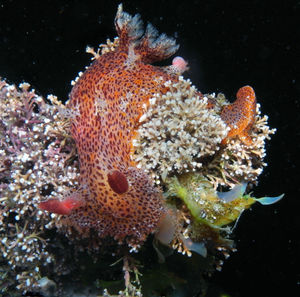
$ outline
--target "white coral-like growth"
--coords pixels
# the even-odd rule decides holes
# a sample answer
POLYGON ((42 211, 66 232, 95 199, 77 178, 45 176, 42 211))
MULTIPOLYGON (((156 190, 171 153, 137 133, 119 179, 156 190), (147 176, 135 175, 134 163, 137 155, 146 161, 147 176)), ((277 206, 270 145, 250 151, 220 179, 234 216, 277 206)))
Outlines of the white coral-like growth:
POLYGON ((251 130, 250 135, 252 139, 252 144, 248 145, 243 144, 237 137, 229 141, 225 149, 223 150, 218 162, 222 163, 222 167, 224 174, 224 181, 220 183, 232 186, 238 181, 244 180, 250 182, 255 182, 258 176, 262 173, 263 169, 267 164, 263 160, 266 155, 265 142, 270 139, 270 135, 274 134, 276 130, 269 127, 267 122, 268 118, 267 115, 261 116, 260 109, 260 104, 257 104, 256 116, 255 121, 251 130))
POLYGON ((167 82, 165 86, 170 89, 165 95, 157 94, 151 99, 149 108, 140 119, 141 124, 138 130, 137 136, 133 143, 135 150, 134 159, 140 167, 152 173, 155 178, 163 180, 172 173, 179 174, 191 171, 201 172, 205 176, 211 180, 215 188, 226 185, 231 187, 242 181, 255 182, 266 164, 262 161, 266 155, 265 148, 265 141, 270 139, 270 135, 275 133, 276 129, 270 129, 267 123, 268 116, 260 116, 260 105, 257 103, 256 117, 253 126, 249 132, 253 142, 251 145, 245 145, 236 137, 228 141, 226 145, 221 145, 222 140, 226 138, 229 128, 221 119, 220 114, 223 107, 229 103, 223 94, 207 94, 202 97, 190 81, 179 77, 178 83, 167 82), (212 103, 208 107, 208 102, 212 103))
POLYGON ((25 83, 17 87, 0 80, 0 112, 1 116, 0 123, 0 248, 1 252, 0 261, 7 264, 6 284, 11 283, 7 280, 13 276, 16 282, 13 286, 23 292, 36 288, 38 280, 41 274, 41 267, 53 262, 53 256, 47 249, 46 239, 44 235, 45 228, 53 228, 57 220, 53 219, 56 215, 46 213, 38 209, 38 203, 47 197, 61 197, 72 188, 77 186, 79 173, 77 162, 67 162, 73 154, 74 143, 69 134, 69 124, 63 111, 66 107, 53 96, 48 96, 48 100, 53 104, 47 104, 43 98, 35 94, 34 90, 29 90, 30 85, 25 83))
POLYGON ((203 166, 201 162, 203 158, 212 155, 217 151, 222 140, 226 137, 228 130, 225 124, 213 109, 207 107, 207 97, 201 98, 195 87, 191 85, 190 81, 180 77, 177 83, 168 82, 164 85, 170 89, 165 95, 156 94, 150 101, 150 106, 146 113, 139 119, 142 123, 138 131, 138 137, 135 139, 134 144, 136 151, 134 158, 142 168, 155 172, 156 177, 166 177, 170 171, 183 172, 199 169, 203 166))

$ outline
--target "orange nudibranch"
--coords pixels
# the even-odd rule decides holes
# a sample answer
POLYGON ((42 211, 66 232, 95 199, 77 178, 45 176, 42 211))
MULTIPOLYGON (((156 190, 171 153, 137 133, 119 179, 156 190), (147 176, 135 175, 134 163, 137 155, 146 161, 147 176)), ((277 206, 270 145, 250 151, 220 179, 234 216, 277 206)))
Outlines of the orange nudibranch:
POLYGON ((187 63, 181 58, 176 58, 171 66, 165 67, 152 66, 150 63, 166 59, 174 54, 178 48, 174 39, 163 34, 159 35, 157 31, 151 24, 147 25, 145 31, 139 15, 132 16, 122 10, 122 5, 119 5, 115 21, 115 25, 119 38, 119 43, 115 50, 96 56, 94 61, 78 79, 70 94, 70 100, 67 106, 74 115, 71 119, 71 133, 76 143, 80 164, 80 183, 86 191, 81 196, 82 205, 69 205, 67 201, 49 200, 40 204, 40 208, 65 215, 68 223, 75 226, 77 230, 85 232, 92 228, 98 233, 99 237, 110 236, 119 241, 130 238, 135 244, 144 241, 147 235, 156 231, 160 220, 166 211, 160 190, 155 187, 153 180, 141 169, 137 168, 131 157, 132 151, 132 144, 140 119, 154 94, 160 93, 165 94, 168 90, 165 83, 169 81, 177 82, 180 74, 187 69, 187 63))

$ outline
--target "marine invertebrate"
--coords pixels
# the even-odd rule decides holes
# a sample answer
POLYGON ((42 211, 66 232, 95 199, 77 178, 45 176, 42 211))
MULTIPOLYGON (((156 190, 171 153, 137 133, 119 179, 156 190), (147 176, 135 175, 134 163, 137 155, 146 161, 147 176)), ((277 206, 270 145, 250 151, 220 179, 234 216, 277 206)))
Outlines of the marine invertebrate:
POLYGON ((74 153, 73 146, 73 141, 69 136, 69 125, 64 113, 64 105, 53 96, 47 98, 53 105, 48 104, 43 98, 30 89, 30 85, 26 83, 19 84, 19 88, 14 85, 10 85, 1 79, 0 84, 0 111, 1 115, 0 126, 0 242, 1 255, 0 259, 7 272, 0 282, 1 292, 13 292, 15 288, 21 291, 25 291, 38 287, 38 280, 42 274, 43 268, 52 263, 54 259, 53 254, 48 250, 47 239, 44 234, 45 230, 53 228, 56 222, 56 215, 50 215, 38 209, 38 203, 45 197, 59 197, 78 184, 78 164, 70 161, 74 153))
POLYGON ((276 130, 268 127, 267 122, 268 116, 261 116, 260 109, 260 104, 256 104, 256 111, 250 115, 255 117, 251 122, 251 130, 248 123, 247 131, 252 142, 246 144, 231 133, 232 129, 222 118, 222 114, 229 104, 224 94, 208 94, 202 95, 189 81, 180 76, 178 82, 166 82, 169 88, 168 92, 162 96, 156 93, 150 101, 150 106, 143 116, 137 135, 134 141, 135 153, 133 157, 141 168, 145 168, 149 172, 155 176, 157 180, 164 180, 168 175, 185 173, 191 171, 200 172, 211 180, 216 188, 220 185, 227 185, 232 186, 243 181, 255 182, 265 165, 263 161, 265 154, 265 143, 276 130))
POLYGON ((256 97, 253 88, 249 86, 244 86, 238 90, 236 97, 238 97, 234 103, 224 106, 220 115, 222 119, 230 128, 230 130, 222 143, 226 143, 227 139, 238 136, 242 142, 248 145, 252 143, 251 137, 249 136, 248 131, 251 129, 255 119, 256 107, 256 97))
POLYGON ((265 144, 267 140, 270 140, 271 135, 275 133, 277 129, 271 129, 268 125, 268 115, 261 115, 260 108, 260 104, 256 104, 256 111, 253 125, 251 129, 248 133, 251 137, 251 143, 246 144, 237 137, 228 140, 228 142, 225 147, 223 147, 208 166, 207 170, 209 178, 214 182, 216 188, 218 184, 232 186, 239 182, 246 181, 253 183, 257 181, 258 176, 263 172, 263 168, 267 165, 264 161, 266 154, 265 144))
POLYGON ((141 124, 138 130, 136 139, 133 144, 135 148, 135 154, 133 157, 140 167, 152 172, 157 178, 164 178, 173 172, 181 173, 183 172, 201 170, 204 158, 214 155, 220 148, 220 143, 226 136, 229 129, 213 108, 208 108, 209 98, 200 96, 201 93, 187 80, 180 76, 177 82, 167 81, 164 86, 169 89, 167 93, 162 95, 158 93, 153 96, 150 100, 150 106, 141 119, 141 124))
MULTIPOLYGON (((100 237, 109 236, 121 241, 126 237, 131 237, 138 242, 145 240, 148 234, 155 231, 164 210, 163 203, 160 192, 152 183, 143 170, 135 167, 135 163, 131 158, 133 137, 140 118, 149 102, 150 98, 156 93, 164 94, 167 90, 166 81, 177 81, 178 77, 160 67, 153 66, 148 63, 164 59, 172 55, 178 48, 173 39, 157 33, 149 23, 143 35, 142 23, 138 15, 132 17, 123 11, 120 4, 115 20, 115 24, 119 39, 118 45, 113 51, 109 51, 100 56, 95 56, 95 60, 92 64, 78 79, 71 92, 68 107, 76 114, 71 120, 71 131, 77 147, 80 162, 81 184, 85 187, 86 194, 81 193, 81 203, 73 203, 73 208, 68 217, 68 222, 84 232, 90 228, 96 229, 100 237)), ((53 202, 48 201, 42 204, 43 208, 53 212, 58 207, 59 201, 53 202)), ((181 63, 176 72, 184 71, 185 66, 180 58, 181 63)))

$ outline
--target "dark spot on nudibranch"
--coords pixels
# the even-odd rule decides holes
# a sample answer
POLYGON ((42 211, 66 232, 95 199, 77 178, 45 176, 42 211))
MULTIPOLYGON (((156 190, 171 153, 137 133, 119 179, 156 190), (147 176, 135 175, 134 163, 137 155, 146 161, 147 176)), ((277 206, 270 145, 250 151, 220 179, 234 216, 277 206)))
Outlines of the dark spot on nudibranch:
POLYGON ((126 176, 121 172, 117 170, 114 170, 114 171, 108 174, 108 182, 111 188, 115 193, 119 194, 123 194, 127 192, 129 188, 129 185, 126 176))

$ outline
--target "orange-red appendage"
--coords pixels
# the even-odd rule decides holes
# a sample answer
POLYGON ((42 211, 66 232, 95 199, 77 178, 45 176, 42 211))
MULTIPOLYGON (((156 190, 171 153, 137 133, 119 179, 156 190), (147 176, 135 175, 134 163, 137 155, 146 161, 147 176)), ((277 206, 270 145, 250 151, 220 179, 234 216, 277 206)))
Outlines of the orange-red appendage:
POLYGON ((76 199, 71 198, 67 198, 67 199, 61 201, 57 199, 50 199, 46 201, 39 203, 39 208, 53 213, 64 215, 69 215, 73 209, 75 209, 83 205, 84 204, 80 201, 76 199))

